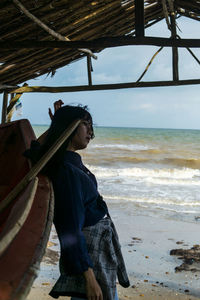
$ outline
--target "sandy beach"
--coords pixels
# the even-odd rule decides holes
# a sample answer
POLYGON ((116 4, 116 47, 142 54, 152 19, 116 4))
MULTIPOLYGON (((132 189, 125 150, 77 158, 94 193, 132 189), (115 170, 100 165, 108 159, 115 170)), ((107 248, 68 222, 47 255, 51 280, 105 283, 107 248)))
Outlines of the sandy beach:
MULTIPOLYGON (((128 210, 123 210, 119 212, 119 208, 111 207, 110 212, 120 237, 120 241, 131 283, 131 285, 127 290, 117 285, 120 300, 131 299, 143 299, 147 300, 166 299, 200 299, 200 287, 199 282, 200 268, 200 264, 192 264, 191 271, 187 271, 175 272, 175 268, 184 262, 176 256, 169 255, 171 250, 180 248, 189 249, 194 245, 199 244, 198 231, 199 233, 199 220, 192 223, 167 219, 161 219, 157 217, 141 216, 143 215, 133 216, 129 215, 128 210)), ((34 283, 26 300, 48 300, 53 299, 48 294, 59 275, 58 267, 59 251, 59 243, 53 226, 46 253, 40 266, 40 271, 37 278, 34 283)), ((66 297, 61 297, 58 299, 66 299, 66 297)))

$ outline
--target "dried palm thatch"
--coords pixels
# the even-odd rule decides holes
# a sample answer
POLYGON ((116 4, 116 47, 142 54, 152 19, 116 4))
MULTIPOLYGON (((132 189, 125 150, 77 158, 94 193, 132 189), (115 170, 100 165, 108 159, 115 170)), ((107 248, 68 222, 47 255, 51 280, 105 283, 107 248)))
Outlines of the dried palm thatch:
MULTIPOLYGON (((93 53, 101 51, 104 47, 99 45, 91 48, 88 54, 88 50, 71 48, 48 48, 42 45, 42 42, 61 41, 90 41, 99 38, 125 36, 135 36, 135 22, 137 15, 135 15, 135 0, 39 0, 1 0, 0 7, 0 43, 3 45, 9 42, 12 47, 1 47, 0 54, 0 86, 6 86, 8 85, 13 86, 44 74, 54 74, 58 68, 62 67, 93 53), (34 47, 19 46, 19 42, 41 42, 41 47, 34 48, 34 47)), ((144 27, 148 27, 165 18, 167 23, 170 27, 170 16, 185 16, 196 20, 200 20, 200 2, 196 0, 144 0, 144 27)))

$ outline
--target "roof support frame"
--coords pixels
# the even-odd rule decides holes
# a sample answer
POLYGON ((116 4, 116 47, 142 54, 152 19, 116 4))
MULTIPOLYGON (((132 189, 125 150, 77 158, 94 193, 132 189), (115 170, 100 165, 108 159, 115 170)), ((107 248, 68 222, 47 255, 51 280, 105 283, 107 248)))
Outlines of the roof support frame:
MULTIPOLYGON (((56 32, 50 28, 45 24, 42 22, 25 8, 19 0, 12 0, 15 5, 30 19, 35 23, 42 28, 48 33, 55 38, 56 38, 61 41, 69 41, 71 40, 64 36, 56 32)), ((78 50, 91 56, 95 59, 97 59, 97 55, 96 57, 89 49, 78 49, 78 50)))

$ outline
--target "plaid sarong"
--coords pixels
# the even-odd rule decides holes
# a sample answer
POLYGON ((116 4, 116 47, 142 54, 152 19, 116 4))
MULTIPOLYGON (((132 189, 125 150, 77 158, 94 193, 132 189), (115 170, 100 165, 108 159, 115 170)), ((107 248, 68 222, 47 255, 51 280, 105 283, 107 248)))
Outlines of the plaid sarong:
MULTIPOLYGON (((114 300, 115 295, 116 291, 116 282, 117 276, 119 282, 123 287, 127 287, 130 285, 125 266, 117 233, 114 225, 110 217, 106 217, 93 226, 85 227, 83 230, 87 245, 89 254, 93 263, 93 270, 95 274, 97 282, 98 282, 102 290, 104 300, 114 300)), ((57 298, 60 296, 73 296, 87 299, 86 295, 85 284, 85 279, 83 275, 70 276, 65 274, 63 270, 62 263, 62 258, 60 261, 60 271, 61 275, 51 291, 50 294, 52 297, 57 298)))

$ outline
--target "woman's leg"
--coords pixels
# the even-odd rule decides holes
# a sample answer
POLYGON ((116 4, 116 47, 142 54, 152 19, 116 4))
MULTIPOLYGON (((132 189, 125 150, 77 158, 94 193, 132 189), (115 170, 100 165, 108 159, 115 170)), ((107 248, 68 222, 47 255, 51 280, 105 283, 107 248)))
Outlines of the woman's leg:
POLYGON ((115 299, 113 300, 119 300, 117 290, 116 288, 115 299))

